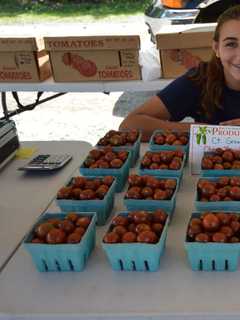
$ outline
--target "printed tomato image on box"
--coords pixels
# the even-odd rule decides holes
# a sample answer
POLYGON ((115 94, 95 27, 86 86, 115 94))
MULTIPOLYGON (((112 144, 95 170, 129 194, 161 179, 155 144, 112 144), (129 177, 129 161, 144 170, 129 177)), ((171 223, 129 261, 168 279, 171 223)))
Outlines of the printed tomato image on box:
POLYGON ((140 42, 139 36, 132 36, 88 36, 66 37, 45 37, 44 39, 46 48, 49 52, 53 73, 54 80, 59 82, 68 81, 72 81, 76 82, 81 81, 128 80, 137 80, 141 79, 140 67, 138 61, 140 42))
POLYGON ((39 38, 27 37, 23 38, 17 37, 19 38, 0 37, 0 82, 37 82, 42 81, 50 77, 51 73, 51 69, 49 60, 49 56, 44 48, 44 44, 43 39, 39 38))
POLYGON ((62 57, 62 61, 65 65, 70 67, 78 71, 82 76, 89 77, 95 76, 97 72, 97 68, 96 64, 92 61, 87 59, 84 59, 81 55, 77 54, 72 54, 69 52, 65 52, 62 57))

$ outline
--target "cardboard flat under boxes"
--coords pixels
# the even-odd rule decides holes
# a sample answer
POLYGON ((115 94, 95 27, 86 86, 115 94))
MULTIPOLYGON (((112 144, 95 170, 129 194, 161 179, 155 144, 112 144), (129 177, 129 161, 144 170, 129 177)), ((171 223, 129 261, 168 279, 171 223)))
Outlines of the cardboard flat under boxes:
POLYGON ((18 37, 5 37, 0 39, 0 82, 39 82, 44 80, 50 77, 51 73, 51 68, 48 55, 44 48, 44 44, 43 39, 38 39, 30 37, 26 37, 22 38, 18 37))
POLYGON ((141 79, 140 67, 138 61, 140 44, 140 40, 139 36, 108 36, 90 36, 58 37, 45 37, 44 39, 46 48, 50 54, 50 59, 52 67, 54 80, 58 82, 98 81, 111 80, 136 80, 141 79))
POLYGON ((198 65, 200 61, 207 61, 211 58, 213 33, 216 25, 214 22, 209 24, 200 24, 181 26, 172 26, 161 31, 161 33, 156 34, 157 48, 159 49, 162 73, 162 78, 175 78, 186 72, 189 69, 198 65))

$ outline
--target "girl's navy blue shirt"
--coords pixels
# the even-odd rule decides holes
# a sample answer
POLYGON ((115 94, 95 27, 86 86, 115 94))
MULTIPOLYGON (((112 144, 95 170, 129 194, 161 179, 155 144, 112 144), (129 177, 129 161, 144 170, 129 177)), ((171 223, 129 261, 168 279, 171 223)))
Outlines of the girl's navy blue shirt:
POLYGON ((196 122, 216 124, 223 121, 231 120, 236 118, 240 118, 240 91, 236 91, 229 88, 225 85, 223 92, 223 102, 221 108, 216 110, 211 119, 207 119, 205 115, 200 113, 201 97, 201 88, 196 85, 193 81, 188 78, 189 71, 172 82, 167 86, 159 92, 157 94, 161 99, 168 110, 171 116, 171 121, 180 121, 186 117, 192 117, 196 122))

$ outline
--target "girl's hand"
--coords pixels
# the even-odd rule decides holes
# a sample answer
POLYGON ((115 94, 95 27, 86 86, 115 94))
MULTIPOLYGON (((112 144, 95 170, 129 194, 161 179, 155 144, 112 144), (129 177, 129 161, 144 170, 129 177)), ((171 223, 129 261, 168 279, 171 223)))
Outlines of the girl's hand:
POLYGON ((240 126, 240 118, 235 118, 237 119, 227 120, 229 121, 220 122, 219 125, 234 126, 240 126))

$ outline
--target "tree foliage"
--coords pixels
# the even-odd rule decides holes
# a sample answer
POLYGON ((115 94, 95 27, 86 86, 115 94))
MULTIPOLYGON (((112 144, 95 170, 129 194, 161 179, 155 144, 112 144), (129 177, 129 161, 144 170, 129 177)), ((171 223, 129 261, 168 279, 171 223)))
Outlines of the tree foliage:
MULTIPOLYGON (((43 5, 55 8, 63 6, 67 4, 86 4, 90 3, 109 4, 113 4, 119 1, 113 0, 17 0, 18 4, 22 6, 30 6, 30 7, 38 5, 43 5)), ((131 0, 132 3, 141 3, 144 1, 140 0, 131 0)), ((130 1, 128 0, 121 0, 121 2, 125 3, 124 2, 128 3, 130 1)))

